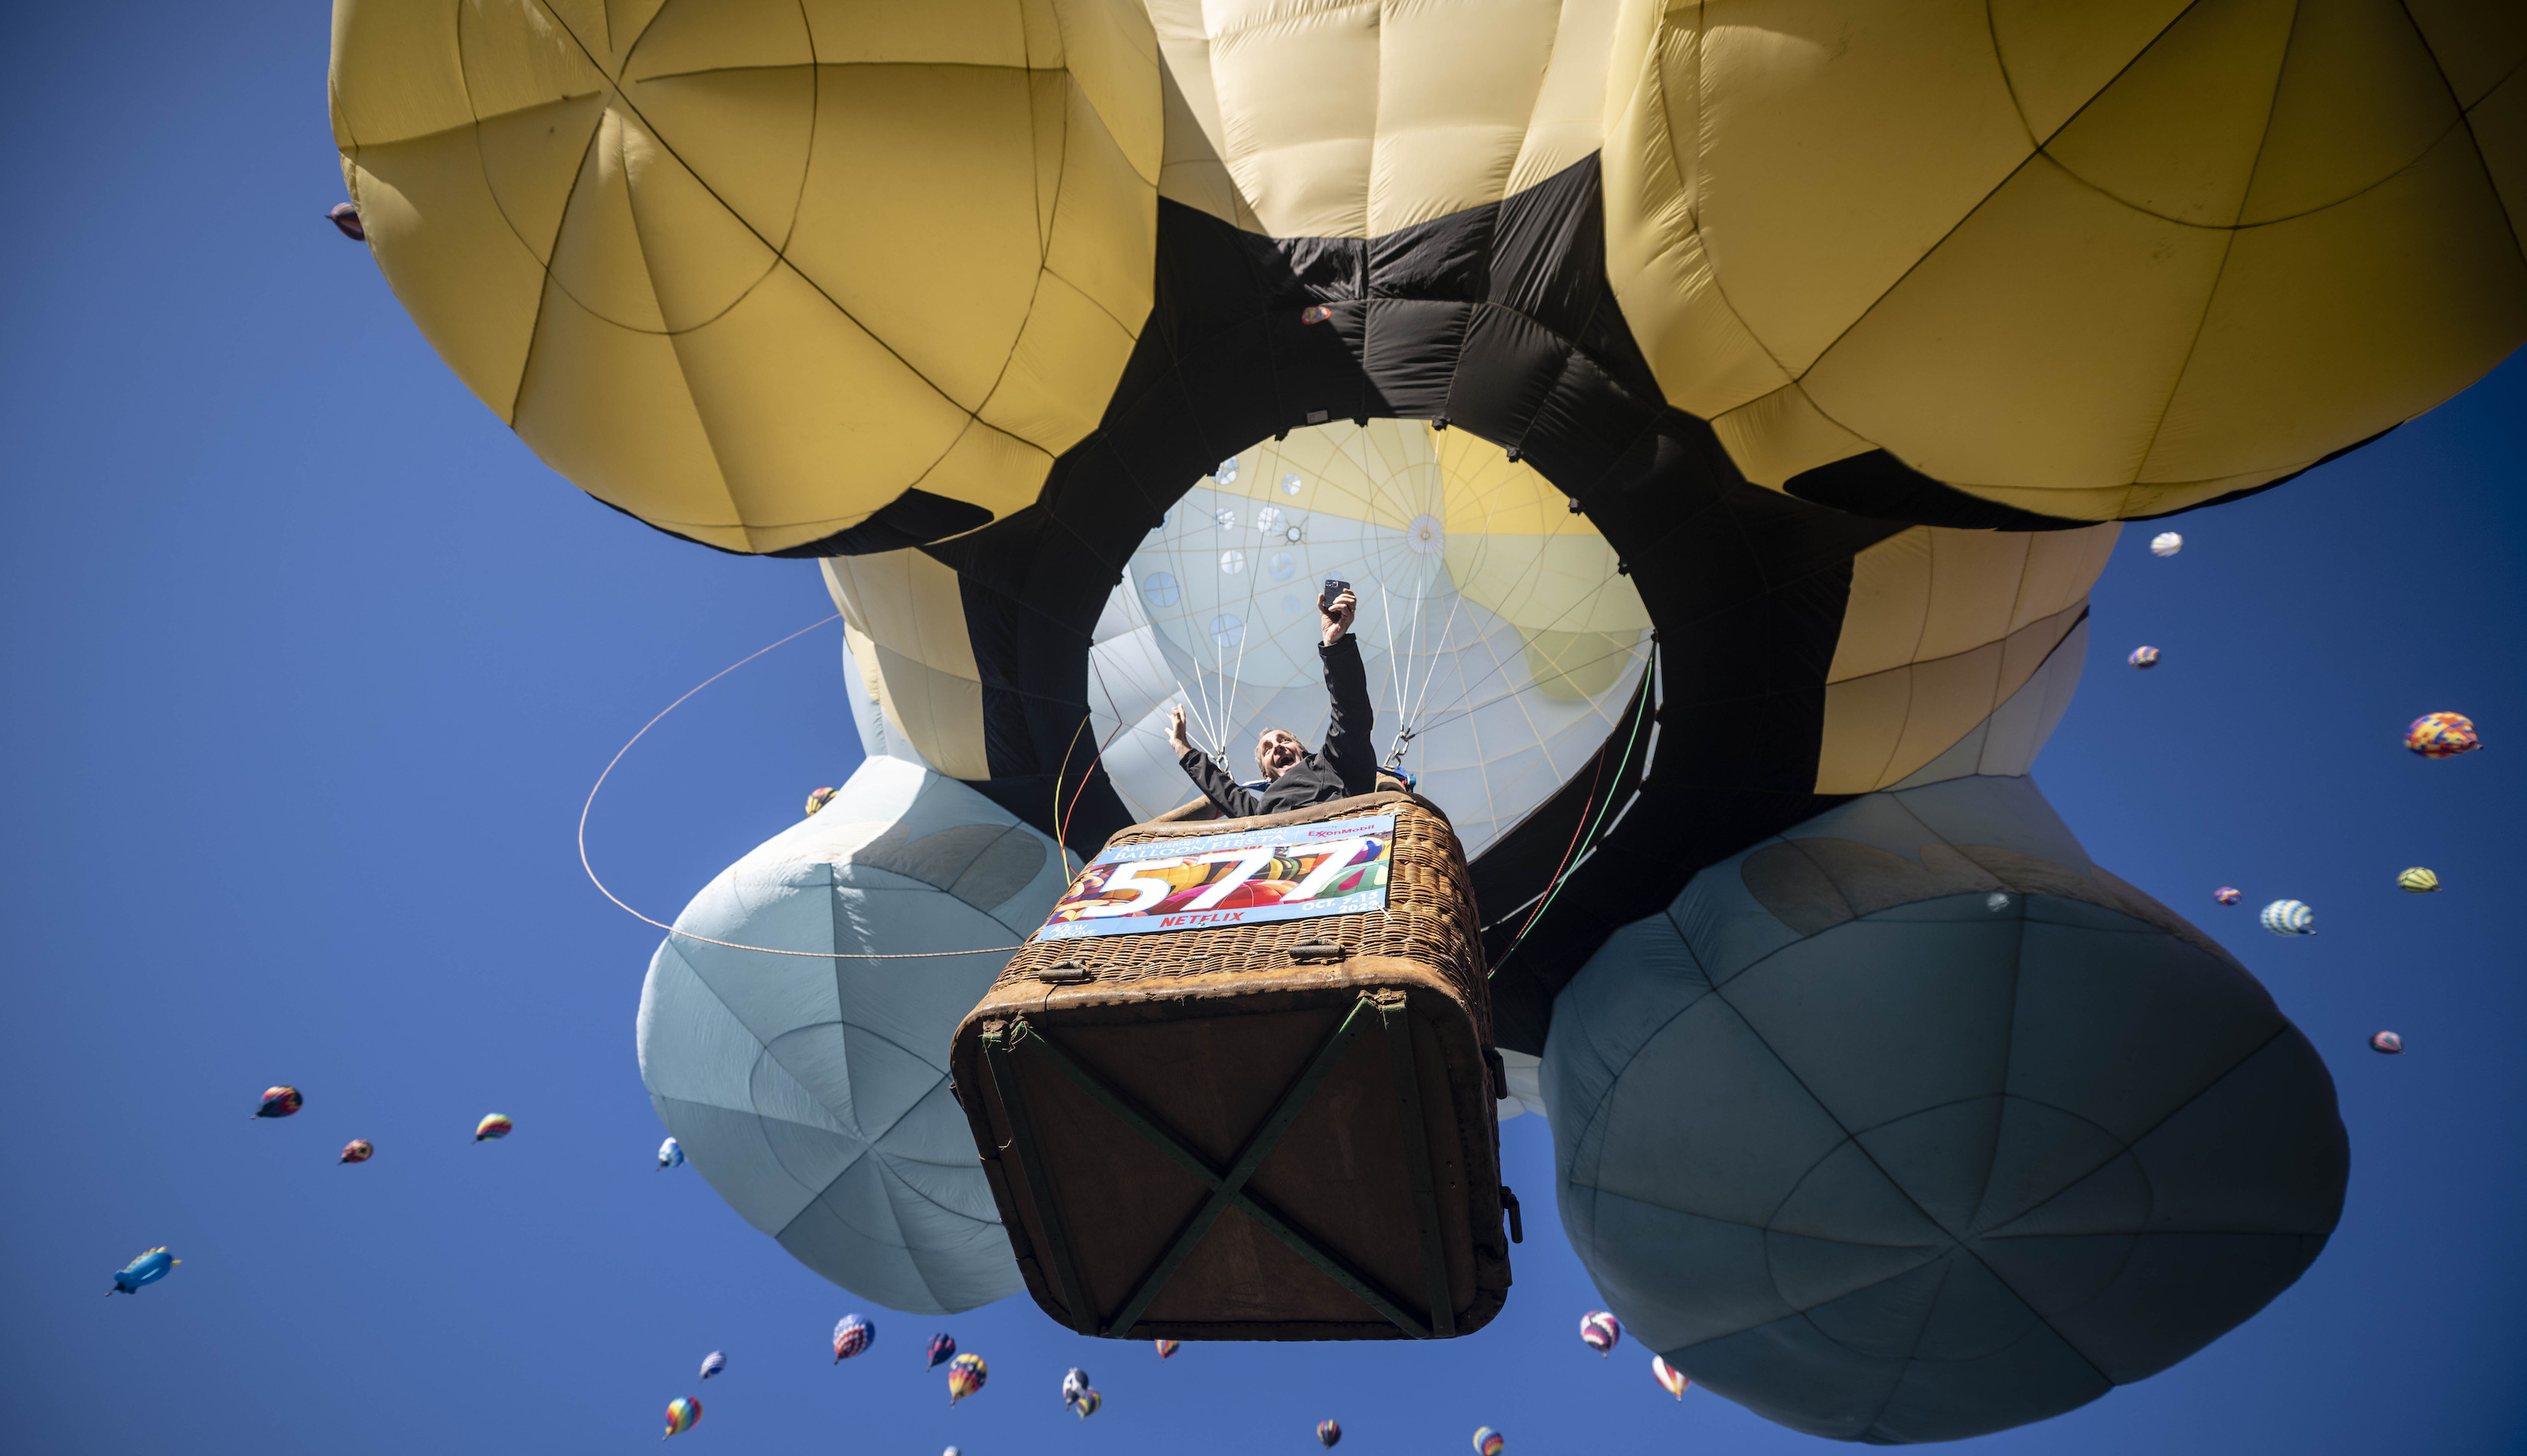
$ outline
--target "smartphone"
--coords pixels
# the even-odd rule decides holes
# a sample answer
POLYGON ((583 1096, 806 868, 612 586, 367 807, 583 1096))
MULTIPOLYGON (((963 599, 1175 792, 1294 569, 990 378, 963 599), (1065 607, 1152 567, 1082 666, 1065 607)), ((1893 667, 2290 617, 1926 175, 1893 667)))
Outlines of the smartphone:
POLYGON ((1332 601, 1342 593, 1351 589, 1351 583, 1337 578, 1325 578, 1319 600, 1319 612, 1329 612, 1332 601))

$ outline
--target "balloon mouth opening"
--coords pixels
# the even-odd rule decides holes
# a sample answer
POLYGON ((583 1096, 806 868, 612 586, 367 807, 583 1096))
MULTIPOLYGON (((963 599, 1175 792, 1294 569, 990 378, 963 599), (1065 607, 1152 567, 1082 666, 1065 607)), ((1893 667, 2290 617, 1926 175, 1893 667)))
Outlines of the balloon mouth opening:
MULTIPOLYGON (((1592 765, 1627 740, 1654 649, 1653 624, 1634 580, 1595 524, 1533 464, 1465 428, 1441 428, 1432 421, 1381 417, 1316 421, 1263 437, 1192 476, 1132 551, 1108 600, 1090 655, 1092 736, 1105 745, 1102 766, 1132 821, 1146 821, 1183 804, 1190 792, 1165 739, 1169 709, 1181 705, 1196 748, 1234 768, 1250 763, 1267 780, 1296 759, 1259 761, 1252 748, 1264 728, 1287 728, 1306 745, 1319 745, 1328 715, 1318 607, 1330 584, 1351 589, 1359 606, 1349 633, 1361 653, 1374 715, 1371 749, 1380 769, 1413 773, 1413 789, 1447 809, 1471 861, 1539 814, 1589 815, 1630 786, 1610 772, 1591 789, 1592 765)), ((1543 862, 1510 890, 1521 901, 1542 892, 1569 833, 1566 828, 1543 862)))

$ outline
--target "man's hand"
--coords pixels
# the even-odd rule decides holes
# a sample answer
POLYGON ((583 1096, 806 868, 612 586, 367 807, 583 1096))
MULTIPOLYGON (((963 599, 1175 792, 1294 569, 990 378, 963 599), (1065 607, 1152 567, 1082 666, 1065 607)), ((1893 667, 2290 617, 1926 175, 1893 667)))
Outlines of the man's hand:
POLYGON ((1322 623, 1322 644, 1329 647, 1339 641, 1349 629, 1355 618, 1357 606, 1355 591, 1346 588, 1328 604, 1320 604, 1319 612, 1322 623))
POLYGON ((1179 703, 1172 706, 1169 729, 1169 744, 1179 755, 1192 750, 1186 731, 1186 715, 1183 705, 1179 703))

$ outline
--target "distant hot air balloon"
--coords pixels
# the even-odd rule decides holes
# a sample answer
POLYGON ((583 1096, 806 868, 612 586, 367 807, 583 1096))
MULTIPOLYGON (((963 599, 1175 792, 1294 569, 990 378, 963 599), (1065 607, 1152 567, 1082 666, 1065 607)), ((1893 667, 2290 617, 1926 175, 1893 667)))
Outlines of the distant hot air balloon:
POLYGON ((1160 1338, 1155 1341, 1155 1347, 1160 1358, 1164 1359, 1170 1358, 1181 1347, 1178 1340, 1167 1338, 1160 1338))
POLYGON ((814 789, 805 801, 804 815, 813 816, 835 798, 839 791, 835 786, 825 786, 814 789))
POLYGON ((696 1397, 680 1397, 670 1402, 666 1414, 667 1424, 663 1439, 692 1429, 698 1421, 702 1413, 700 1403, 696 1397))
POLYGON ((1662 1388, 1680 1401, 1685 1390, 1691 1383, 1687 1377, 1670 1365, 1660 1356, 1654 1355, 1651 1363, 1653 1376, 1662 1388))
POLYGON ((1472 1437, 1472 1444, 1479 1456, 1499 1456, 1505 1445, 1505 1436, 1488 1427, 1477 1428, 1472 1437))
POLYGON ((1316 1435, 1322 1447, 1329 1449, 1338 1444, 1342 1437, 1341 1428, 1338 1423, 1332 1420, 1318 1422, 1316 1429, 1316 1435))
POLYGON ((300 1111, 304 1104, 303 1095, 296 1087, 284 1085, 269 1088, 262 1096, 254 1117, 275 1119, 288 1117, 300 1111))
POLYGON ((478 1124, 473 1140, 479 1142, 485 1140, 494 1140, 505 1137, 513 1130, 514 1126, 511 1119, 504 1115, 493 1113, 484 1117, 478 1124))
POLYGON ((1072 1407, 1080 1420, 1084 1421, 1102 1407, 1102 1396, 1096 1389, 1090 1388, 1082 1391, 1076 1401, 1072 1402, 1072 1407))
POLYGON ((2422 867, 2407 868, 2399 874, 2397 881, 2400 888, 2411 893, 2426 893, 2438 891, 2442 888, 2439 879, 2433 871, 2422 867))
POLYGON ((136 1293, 139 1288, 162 1279, 180 1261, 170 1256, 166 1248, 161 1247, 148 1251, 137 1257, 114 1276, 114 1287, 109 1290, 109 1296, 115 1292, 136 1293))
POLYGON ((2166 531, 2158 534, 2151 539, 2149 546, 2150 553, 2161 558, 2172 557, 2180 552, 2184 543, 2182 535, 2174 531, 2166 531))
POLYGON ((2269 903, 2260 914, 2260 924, 2273 934, 2285 936, 2314 934, 2312 910, 2301 902, 2290 898, 2269 903))
POLYGON ((2239 904, 2242 898, 2242 892, 2234 886, 2223 886, 2215 890, 2214 895, 2215 902, 2225 906, 2239 904))
POLYGON ((345 1144, 338 1159, 339 1164, 355 1164, 367 1162, 373 1157, 375 1149, 372 1143, 365 1139, 353 1139, 345 1144))
POLYGON ((713 1351, 706 1356, 700 1367, 700 1378, 706 1381, 723 1372, 727 1364, 727 1358, 722 1351, 713 1351))
POLYGON ((2482 744, 2473 721, 2463 715, 2450 712, 2434 712, 2416 719, 2408 727, 2404 741, 2410 751, 2427 758, 2444 759, 2475 750, 2482 744))
POLYGON ((1061 1382, 1061 1396, 1065 1406, 1074 1404, 1089 1388, 1089 1377, 1082 1369, 1072 1368, 1065 1373, 1061 1382))
POLYGON ((2128 661, 2134 668, 2146 671, 2153 668, 2160 662, 2161 651, 2153 646, 2144 645, 2137 648, 2128 656, 2128 661))
POLYGON ((335 205, 328 211, 327 217, 344 236, 356 241, 366 241, 364 225, 355 205, 346 201, 335 205))
POLYGON ((949 1383, 952 1405, 982 1388, 987 1380, 988 1370, 985 1362, 977 1355, 969 1352, 955 1356, 950 1365, 949 1383))
POLYGON ((1330 308, 1320 305, 1313 305, 1302 310, 1301 321, 1304 325, 1314 325, 1327 321, 1331 316, 1330 308))
POLYGON ((1604 1358, 1620 1340, 1622 1331, 1620 1322, 1612 1313, 1605 1311, 1591 1311, 1584 1315, 1580 1323, 1580 1338, 1604 1358))
POLYGON ((2404 1048, 2399 1034, 2392 1030, 2379 1030, 2368 1041, 2373 1050, 2383 1054, 2400 1054, 2404 1048))
POLYGON ((657 1153, 657 1167, 661 1171, 680 1166, 686 1161, 684 1153, 677 1139, 671 1136, 661 1143, 657 1153))
POLYGON ((953 1336, 945 1332, 935 1334, 928 1343, 926 1369, 932 1369, 944 1361, 951 1359, 956 1352, 956 1345, 953 1336))
POLYGON ((833 1330, 832 1344, 835 1363, 860 1354, 873 1343, 875 1330, 873 1323, 854 1312, 846 1315, 833 1330))

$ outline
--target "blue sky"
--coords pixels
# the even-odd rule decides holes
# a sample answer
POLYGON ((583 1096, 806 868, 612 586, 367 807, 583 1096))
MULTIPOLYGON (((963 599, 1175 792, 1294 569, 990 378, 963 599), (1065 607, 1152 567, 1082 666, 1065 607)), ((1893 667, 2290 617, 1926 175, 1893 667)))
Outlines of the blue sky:
MULTIPOLYGON (((19 79, 7 90, 0 418, 12 505, 0 617, 11 1032, 0 1091, 14 1114, 0 1167, 0 1364, 17 1373, 0 1444, 44 1453, 645 1450, 673 1395, 702 1393, 707 1415, 677 1450, 1031 1451, 1308 1453, 1317 1419, 1341 1420, 1349 1452, 1459 1452, 1477 1424, 1503 1429, 1512 1450, 1822 1451, 1701 1391, 1669 1401, 1631 1342, 1601 1362, 1574 1333, 1595 1296, 1552 1220, 1550 1135, 1533 1118, 1507 1125, 1504 1154, 1529 1219, 1508 1310, 1482 1334, 1433 1347, 1193 1345, 1162 1366, 1146 1346, 1079 1340, 1016 1300, 941 1322, 879 1311, 876 1349, 836 1369, 823 1338, 854 1299, 799 1267, 686 1171, 652 1171, 660 1130, 637 1079, 632 1019, 654 933, 603 902, 580 876, 570 829, 591 778, 633 728, 696 679, 829 610, 811 564, 735 560, 668 539, 588 500, 547 472, 438 365, 364 255, 321 221, 341 191, 324 110, 325 6, 52 7, 18 18, 19 79), (920 1348, 936 1328, 991 1360, 992 1385, 953 1412, 920 1348), (116 1267, 162 1243, 186 1263, 137 1299, 101 1298, 116 1267), (1083 1426, 1056 1398, 1066 1366, 1086 1365, 1107 1401, 1083 1426), (305 1088, 308 1110, 280 1124, 246 1116, 267 1083, 305 1088), (467 1141, 490 1110, 519 1122, 506 1143, 467 1141), (379 1144, 369 1166, 335 1166, 350 1136, 379 1144), (699 1388, 695 1366, 717 1347, 731 1373, 699 1388)), ((2515 362, 2433 415, 2273 494, 2180 521, 2185 554, 2157 562, 2132 528, 2097 590, 2089 676, 2037 776, 2096 858, 2225 939, 2330 1059, 2353 1145, 2343 1227, 2309 1275, 2257 1319, 2178 1369, 2049 1424, 1969 1444, 1988 1452, 2521 1450, 2527 1281, 2527 1013, 2515 930, 2527 726, 2516 649, 2527 628, 2527 364, 2515 362), (2430 764, 2397 746, 2403 723, 2437 708, 2475 715, 2490 751, 2430 764), (2252 907, 2285 894, 2316 906, 2322 934, 2285 943, 2253 929, 2252 907), (2404 896, 2392 878, 2412 863, 2439 870, 2446 894, 2404 896), (2406 1036, 2401 1059, 2364 1049, 2381 1026, 2406 1036), (2150 675, 2121 664, 2143 641, 2166 653, 2150 675)), ((618 772, 593 826, 598 863, 624 897, 663 918, 856 759, 830 628, 736 675, 668 720, 618 772)))

